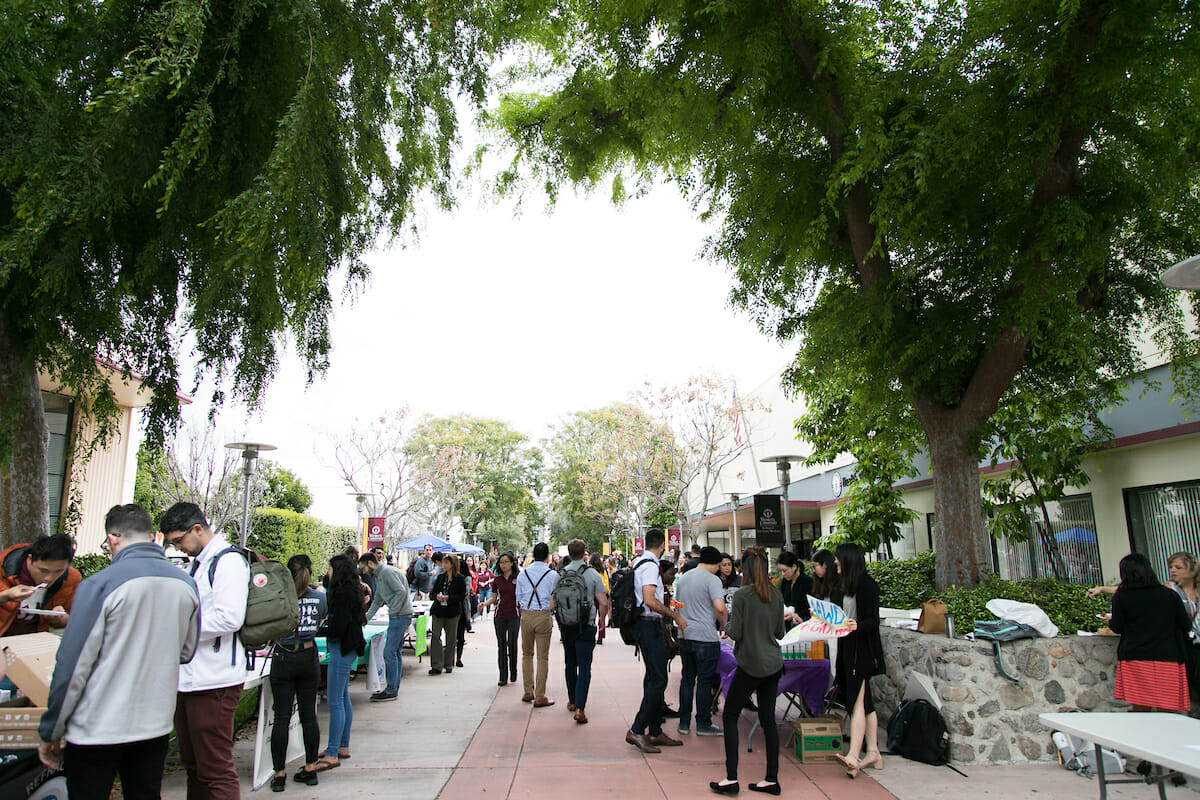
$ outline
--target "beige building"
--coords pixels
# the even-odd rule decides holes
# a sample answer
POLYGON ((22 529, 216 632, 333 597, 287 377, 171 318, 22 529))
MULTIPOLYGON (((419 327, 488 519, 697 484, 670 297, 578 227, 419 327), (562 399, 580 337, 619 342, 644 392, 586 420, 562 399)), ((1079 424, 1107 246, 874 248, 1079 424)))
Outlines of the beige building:
POLYGON ((88 458, 82 459, 79 444, 91 441, 97 433, 94 422, 81 420, 74 397, 44 374, 39 379, 49 433, 48 460, 50 530, 55 531, 60 520, 68 515, 72 501, 78 505, 78 525, 64 532, 74 534, 79 553, 100 553, 104 516, 113 505, 132 502, 137 464, 137 452, 141 439, 137 427, 136 410, 149 404, 150 394, 138 380, 124 382, 118 371, 102 366, 116 397, 119 409, 115 435, 102 447, 97 447, 88 458))

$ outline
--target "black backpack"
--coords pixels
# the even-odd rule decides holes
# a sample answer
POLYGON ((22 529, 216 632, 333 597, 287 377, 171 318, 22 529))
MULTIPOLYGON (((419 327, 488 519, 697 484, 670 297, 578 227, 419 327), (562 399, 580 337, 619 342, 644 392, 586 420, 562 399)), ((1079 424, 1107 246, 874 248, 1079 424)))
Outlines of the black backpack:
POLYGON ((910 759, 933 765, 947 764, 949 752, 949 735, 947 726, 941 713, 929 702, 923 699, 905 699, 898 707, 887 723, 887 746, 889 751, 910 759))
POLYGON ((630 645, 636 645, 636 624, 641 616, 642 609, 636 598, 634 572, 633 567, 625 567, 614 572, 610 580, 610 597, 611 603, 610 626, 618 629, 624 642, 630 645))

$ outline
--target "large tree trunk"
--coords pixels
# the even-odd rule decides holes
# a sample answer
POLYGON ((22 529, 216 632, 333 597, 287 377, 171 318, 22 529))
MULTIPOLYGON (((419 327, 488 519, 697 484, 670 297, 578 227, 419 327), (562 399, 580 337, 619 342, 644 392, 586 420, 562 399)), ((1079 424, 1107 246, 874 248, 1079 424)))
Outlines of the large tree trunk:
POLYGON ((942 590, 952 586, 967 588, 976 586, 982 577, 991 570, 990 545, 983 519, 979 472, 978 448, 971 446, 976 421, 961 408, 949 408, 933 400, 922 399, 916 403, 917 414, 928 441, 934 485, 934 505, 936 516, 934 547, 936 554, 936 589, 942 590))
POLYGON ((0 438, 8 447, 0 447, 0 453, 7 452, 7 464, 0 458, 0 546, 6 547, 19 542, 28 542, 48 533, 48 504, 47 449, 49 435, 35 366, 26 349, 16 341, 0 315, 0 438))

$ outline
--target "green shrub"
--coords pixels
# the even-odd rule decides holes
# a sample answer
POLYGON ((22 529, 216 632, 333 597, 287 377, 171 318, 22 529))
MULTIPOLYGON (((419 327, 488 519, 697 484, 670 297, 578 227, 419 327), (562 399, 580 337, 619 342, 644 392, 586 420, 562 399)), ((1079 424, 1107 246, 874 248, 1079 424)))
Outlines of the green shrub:
POLYGON ((948 612, 954 615, 956 631, 961 635, 969 632, 977 620, 991 620, 996 618, 985 606, 991 599, 1000 598, 1035 604, 1043 610, 1064 635, 1072 635, 1079 631, 1094 631, 1103 624, 1095 615, 1110 611, 1110 597, 1087 598, 1084 586, 1047 578, 1019 581, 1009 581, 991 577, 974 589, 951 588, 939 593, 934 588, 935 554, 927 550, 915 558, 871 563, 867 568, 879 585, 881 606, 905 609, 917 608, 925 601, 936 597, 946 603, 948 612))
POLYGON ((71 560, 71 566, 80 572, 82 577, 86 578, 102 570, 111 564, 111 559, 108 555, 102 554, 78 554, 71 560))
POLYGON ((249 547, 269 559, 285 562, 293 555, 306 554, 312 559, 316 574, 322 574, 328 559, 358 538, 357 530, 353 527, 329 525, 313 517, 288 510, 271 508, 259 510, 253 518, 251 534, 247 543, 249 547))

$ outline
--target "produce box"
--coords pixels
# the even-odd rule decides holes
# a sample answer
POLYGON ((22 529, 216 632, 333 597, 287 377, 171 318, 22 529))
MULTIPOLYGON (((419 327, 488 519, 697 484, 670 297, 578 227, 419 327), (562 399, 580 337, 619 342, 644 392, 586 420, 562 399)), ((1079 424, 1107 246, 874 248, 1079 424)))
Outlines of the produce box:
POLYGON ((795 755, 803 763, 837 763, 837 754, 842 752, 842 722, 832 717, 799 718, 790 723, 795 735, 795 755))
POLYGON ((1 640, 3 647, 3 654, 7 664, 6 675, 35 706, 46 707, 60 638, 52 633, 33 633, 24 635, 5 637, 1 640))

